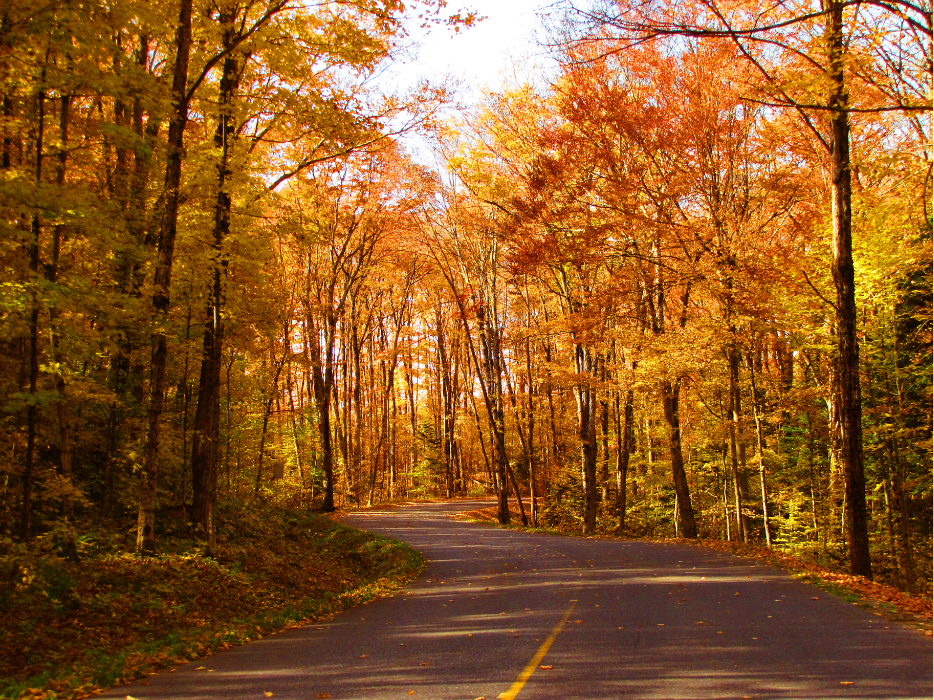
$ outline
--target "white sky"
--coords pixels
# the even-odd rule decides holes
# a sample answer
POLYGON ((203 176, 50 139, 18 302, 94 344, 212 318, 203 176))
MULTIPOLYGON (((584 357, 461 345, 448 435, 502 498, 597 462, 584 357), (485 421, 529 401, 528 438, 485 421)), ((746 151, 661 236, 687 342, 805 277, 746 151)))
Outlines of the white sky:
MULTIPOLYGON (((449 0, 447 10, 451 13, 462 11, 474 11, 484 19, 470 28, 463 28, 456 34, 444 26, 435 27, 426 33, 415 24, 408 29, 414 42, 406 58, 399 58, 385 69, 376 81, 386 93, 404 93, 426 80, 435 85, 446 85, 453 93, 454 105, 446 111, 471 108, 481 102, 485 93, 498 91, 507 86, 540 80, 543 67, 550 64, 545 51, 536 43, 536 37, 543 34, 541 21, 535 11, 553 6, 556 0, 449 0)), ((415 132, 401 138, 411 156, 426 165, 438 167, 431 145, 415 132)))
POLYGON ((516 82, 515 73, 526 69, 530 62, 542 62, 544 51, 535 43, 535 34, 541 32, 536 10, 549 7, 555 0, 449 0, 448 9, 453 12, 460 10, 472 10, 487 18, 455 35, 445 27, 434 28, 427 35, 417 30, 411 30, 413 37, 420 37, 419 46, 413 50, 414 60, 399 61, 389 69, 383 79, 403 87, 414 85, 422 78, 435 83, 443 81, 450 86, 456 83, 458 100, 466 104, 476 103, 482 96, 484 88, 496 90, 509 82, 516 82))

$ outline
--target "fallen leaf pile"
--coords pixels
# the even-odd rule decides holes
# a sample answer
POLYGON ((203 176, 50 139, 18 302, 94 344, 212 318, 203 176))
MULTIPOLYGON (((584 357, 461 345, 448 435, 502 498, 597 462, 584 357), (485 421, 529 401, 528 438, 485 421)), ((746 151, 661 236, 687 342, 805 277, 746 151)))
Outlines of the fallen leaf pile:
POLYGON ((5 596, 0 629, 0 698, 83 698, 98 689, 127 682, 151 672, 187 662, 308 620, 330 616, 339 610, 379 596, 414 579, 423 564, 421 558, 408 547, 336 524, 331 519, 295 510, 230 515, 236 522, 222 523, 221 533, 231 533, 225 541, 219 541, 217 560, 205 559, 190 540, 175 542, 163 537, 159 545, 171 553, 145 557, 111 551, 85 554, 79 562, 50 557, 21 559, 18 585, 5 596))
POLYGON ((929 622, 932 620, 932 599, 924 595, 912 595, 889 585, 871 581, 863 577, 839 572, 796 557, 788 553, 760 546, 720 540, 699 540, 688 544, 697 544, 755 559, 769 563, 805 578, 813 578, 835 587, 843 589, 859 596, 868 601, 889 604, 908 614, 929 622))

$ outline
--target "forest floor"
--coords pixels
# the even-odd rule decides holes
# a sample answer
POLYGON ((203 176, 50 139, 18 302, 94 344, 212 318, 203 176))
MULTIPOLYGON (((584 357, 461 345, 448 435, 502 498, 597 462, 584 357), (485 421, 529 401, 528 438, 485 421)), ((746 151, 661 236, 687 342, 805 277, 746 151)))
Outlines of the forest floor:
POLYGON ((222 514, 217 559, 203 557, 203 543, 181 537, 159 539, 161 554, 147 558, 124 552, 101 535, 77 537, 77 546, 64 547, 52 536, 27 549, 7 541, 0 546, 0 698, 83 698, 97 690, 144 677, 286 628, 331 616, 342 609, 372 600, 415 579, 424 566, 423 557, 406 545, 343 526, 328 518, 300 511, 270 510, 222 514))
MULTIPOLYGON (((735 542, 716 539, 656 539, 651 541, 672 542, 713 548, 773 565, 790 573, 796 578, 872 611, 876 615, 884 619, 909 625, 931 637, 934 632, 932 621, 932 600, 930 596, 909 594, 894 587, 849 574, 831 567, 822 566, 775 547, 770 549, 763 544, 735 542)), ((499 526, 496 506, 460 513, 452 517, 460 520, 530 531, 571 536, 582 536, 580 532, 550 528, 522 528, 520 511, 514 504, 510 504, 512 525, 499 526)), ((605 535, 596 535, 602 539, 626 539, 605 535)))

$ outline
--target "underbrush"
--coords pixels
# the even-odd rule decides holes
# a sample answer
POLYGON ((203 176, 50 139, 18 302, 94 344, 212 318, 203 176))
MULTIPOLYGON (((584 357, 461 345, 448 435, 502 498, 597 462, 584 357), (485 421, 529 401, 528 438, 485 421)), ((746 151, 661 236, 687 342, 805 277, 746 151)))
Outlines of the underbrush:
POLYGON ((158 556, 143 557, 119 551, 109 534, 54 533, 27 546, 0 542, 0 616, 4 621, 0 635, 0 697, 81 698, 100 688, 111 686, 181 663, 371 600, 414 579, 423 567, 423 558, 406 545, 340 525, 327 517, 294 510, 252 508, 221 513, 217 559, 203 557, 203 543, 181 536, 162 538, 158 556))

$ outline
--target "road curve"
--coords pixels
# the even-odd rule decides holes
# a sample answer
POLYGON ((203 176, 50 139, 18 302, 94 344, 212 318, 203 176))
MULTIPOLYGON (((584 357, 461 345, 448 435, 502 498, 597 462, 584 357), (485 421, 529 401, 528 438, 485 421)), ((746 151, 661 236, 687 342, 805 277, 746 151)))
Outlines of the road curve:
POLYGON ((340 614, 329 620, 277 634, 156 676, 105 692, 106 698, 334 699, 511 700, 596 699, 827 698, 931 699, 933 692, 931 639, 797 581, 779 569, 704 548, 669 544, 572 538, 523 533, 454 521, 449 514, 481 505, 461 502, 406 506, 344 517, 348 524, 411 543, 431 561, 421 578, 399 594, 340 614))

